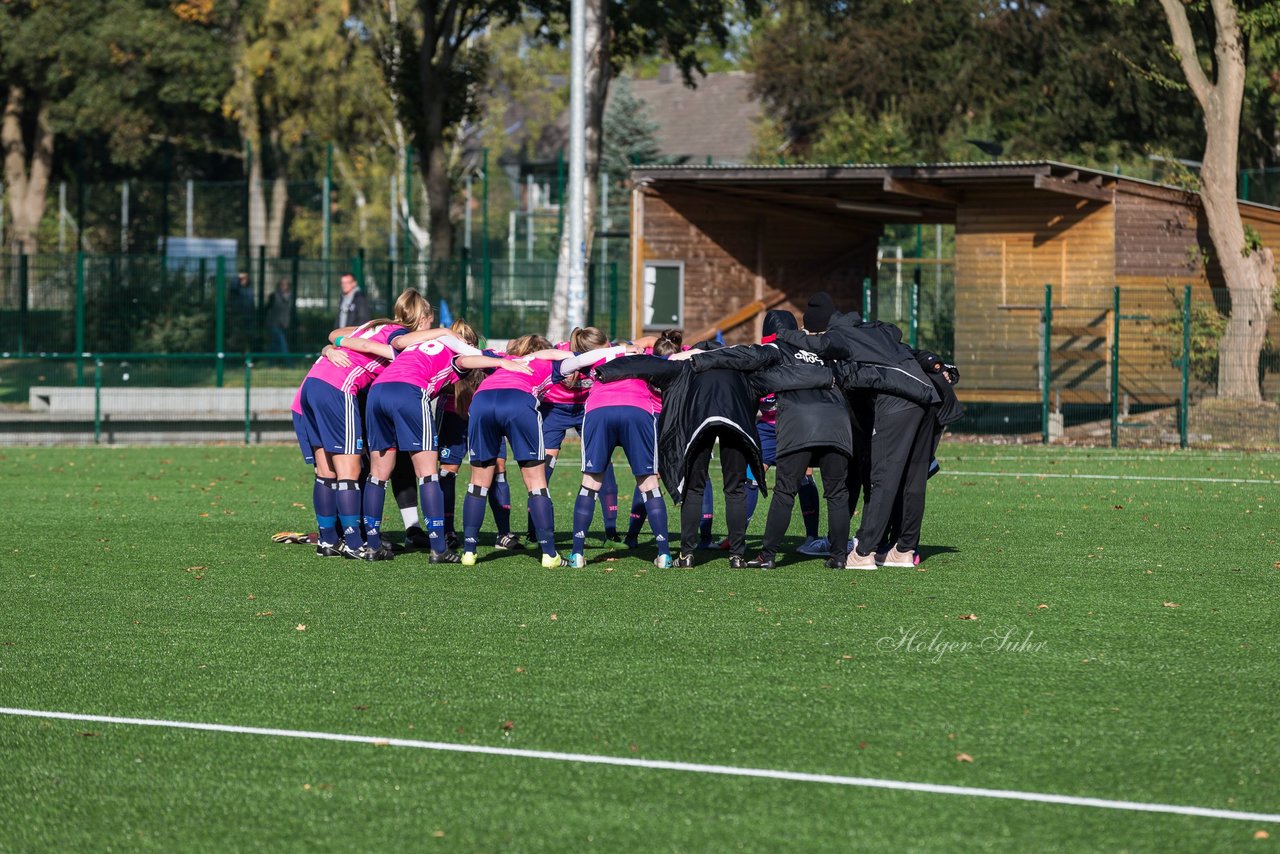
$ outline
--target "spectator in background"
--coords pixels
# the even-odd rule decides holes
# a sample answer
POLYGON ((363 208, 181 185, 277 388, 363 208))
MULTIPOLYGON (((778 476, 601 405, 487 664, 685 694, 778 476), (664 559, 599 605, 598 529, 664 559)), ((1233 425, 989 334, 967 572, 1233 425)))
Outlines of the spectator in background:
POLYGON ((366 295, 359 287, 355 278, 350 272, 344 272, 339 280, 342 293, 337 317, 336 328, 361 325, 370 319, 370 311, 366 295))
POLYGON ((248 272, 239 272, 238 283, 231 289, 228 310, 234 321, 232 328, 236 349, 247 351, 253 349, 256 315, 256 303, 250 278, 248 272))
MULTIPOLYGON (((270 330, 273 350, 281 354, 287 354, 289 350, 288 333, 291 325, 294 299, 290 279, 282 278, 269 298, 266 306, 267 322, 270 330)), ((285 364, 283 358, 280 364, 285 364)))

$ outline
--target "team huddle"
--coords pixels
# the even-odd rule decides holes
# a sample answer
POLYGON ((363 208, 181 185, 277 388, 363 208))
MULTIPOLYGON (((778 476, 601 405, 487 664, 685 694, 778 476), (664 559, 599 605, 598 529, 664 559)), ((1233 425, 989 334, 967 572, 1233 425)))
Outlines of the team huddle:
POLYGON ((528 530, 545 567, 584 566, 585 538, 600 504, 606 541, 635 548, 645 523, 653 534, 659 567, 693 567, 697 548, 723 548, 732 568, 772 568, 800 494, 807 534, 802 553, 823 556, 830 568, 870 569, 917 564, 926 485, 943 428, 963 414, 953 389, 959 372, 932 353, 907 348, 897 327, 838 312, 827 293, 813 295, 800 324, 790 311, 768 311, 761 345, 720 346, 706 341, 687 347, 676 330, 614 345, 596 328, 577 328, 564 343, 529 334, 510 341, 503 352, 478 348, 478 335, 464 320, 436 329, 432 306, 415 290, 406 290, 395 303, 394 316, 336 329, 294 397, 293 422, 304 459, 316 468, 313 489, 318 555, 375 561, 394 558, 395 550, 380 532, 389 484, 404 521, 407 543, 427 550, 430 563, 476 564, 485 513, 494 513, 497 550, 524 549, 524 539, 512 532, 507 456, 517 465, 528 492, 528 530), (582 438, 582 476, 573 511, 572 544, 566 556, 556 548, 555 511, 547 486, 568 430, 582 438), (618 493, 612 458, 620 447, 636 482, 627 534, 617 533, 618 493), (748 560, 745 533, 772 466, 776 476, 760 551, 748 560), (714 504, 707 480, 713 455, 720 459, 728 537, 719 545, 709 536, 714 504), (471 476, 462 503, 461 538, 456 531, 457 474, 466 456, 471 476), (665 492, 680 508, 679 550, 672 554, 665 492), (829 531, 820 538, 813 470, 820 471, 829 531), (850 539, 852 513, 860 496, 866 496, 857 535, 850 539))

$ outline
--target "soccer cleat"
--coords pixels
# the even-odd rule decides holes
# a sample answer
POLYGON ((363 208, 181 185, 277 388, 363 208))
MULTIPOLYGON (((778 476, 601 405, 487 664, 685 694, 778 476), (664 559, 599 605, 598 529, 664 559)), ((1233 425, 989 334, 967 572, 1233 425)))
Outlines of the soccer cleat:
POLYGON ((691 553, 682 553, 673 559, 672 566, 675 568, 691 568, 695 565, 694 560, 694 555, 691 553))
POLYGON ((476 552, 468 552, 464 551, 459 559, 462 566, 476 566, 476 552))
POLYGON ((634 538, 629 536, 623 539, 624 546, 628 549, 633 549, 638 548, 639 545, 638 538, 634 538))
POLYGON ((548 569, 566 567, 570 566, 570 562, 564 558, 557 554, 548 555, 543 554, 541 558, 541 566, 548 569))
POLYGON ((499 550, 522 550, 526 547, 519 537, 511 533, 507 533, 498 537, 495 542, 495 548, 499 550))
POLYGON ((446 533, 446 549, 454 551, 460 551, 462 546, 461 539, 455 531, 450 531, 446 533))
POLYGON ((874 554, 860 555, 856 549, 850 552, 843 566, 848 569, 873 570, 877 569, 876 559, 874 554))
POLYGON ((729 551, 731 548, 730 539, 727 537, 719 543, 718 549, 724 551, 729 551))
POLYGON ((824 537, 808 538, 798 547, 796 551, 801 554, 812 556, 822 556, 827 555, 830 551, 830 544, 828 539, 824 537))
POLYGON ((585 558, 583 554, 579 553, 571 553, 568 559, 569 565, 571 567, 580 569, 585 567, 585 558))
POLYGON ((603 542, 607 544, 610 543, 617 543, 622 542, 622 537, 618 533, 616 529, 606 529, 603 536, 603 542))
POLYGON ((730 555, 729 562, 730 569, 759 568, 773 568, 772 560, 766 564, 760 563, 758 559, 755 561, 748 561, 743 555, 730 555))
POLYGON ((394 560, 396 553, 393 545, 389 541, 384 541, 376 552, 378 556, 373 559, 378 560, 394 560))
POLYGON ((825 567, 831 569, 841 569, 845 568, 845 560, 838 557, 828 557, 824 562, 825 567))
POLYGON ((323 543, 317 543, 316 548, 316 554, 320 557, 338 557, 342 556, 342 552, 338 549, 336 545, 323 543))
POLYGON ((417 549, 430 549, 430 539, 419 525, 414 525, 407 528, 405 532, 405 543, 407 547, 411 547, 417 549))
POLYGON ((345 540, 340 539, 336 546, 337 552, 343 557, 347 559, 362 559, 360 553, 366 548, 362 546, 358 549, 352 549, 346 544, 345 540))
POLYGON ((886 567, 903 568, 910 568, 916 566, 916 555, 914 550, 900 551, 896 545, 887 552, 881 564, 886 567))
MULTIPOLYGON (((772 569, 776 566, 773 555, 766 555, 762 553, 756 558, 739 565, 749 568, 772 569)), ((733 560, 731 557, 731 567, 736 568, 741 567, 733 567, 733 560)), ((740 556, 737 560, 741 561, 740 556)))
POLYGON ((451 550, 446 550, 439 553, 432 551, 429 555, 429 564, 433 565, 438 564, 458 564, 463 562, 463 557, 456 552, 451 550))
POLYGON ((673 560, 671 554, 660 554, 653 561, 655 566, 659 568, 671 568, 673 565, 673 560))

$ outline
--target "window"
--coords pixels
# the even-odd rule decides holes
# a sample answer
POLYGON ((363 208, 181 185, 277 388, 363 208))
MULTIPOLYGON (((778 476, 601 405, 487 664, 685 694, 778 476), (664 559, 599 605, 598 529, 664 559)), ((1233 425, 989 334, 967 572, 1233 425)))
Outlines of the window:
POLYGON ((683 324, 683 262, 673 261, 645 262, 644 273, 644 327, 650 329, 663 329, 680 328, 683 324))

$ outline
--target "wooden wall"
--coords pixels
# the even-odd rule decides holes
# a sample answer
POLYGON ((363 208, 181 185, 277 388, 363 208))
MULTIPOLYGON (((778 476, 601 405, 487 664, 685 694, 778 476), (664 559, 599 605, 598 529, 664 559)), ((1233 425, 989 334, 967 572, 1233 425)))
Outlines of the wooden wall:
MULTIPOLYGON (((684 320, 686 333, 693 334, 758 299, 785 298, 776 308, 794 311, 799 319, 811 293, 826 289, 841 310, 859 309, 862 278, 875 275, 875 256, 881 225, 838 215, 826 215, 757 204, 703 191, 670 186, 646 189, 643 201, 643 240, 640 260, 680 260, 685 263, 684 320)), ((759 319, 724 333, 728 343, 759 341, 759 319)), ((637 264, 633 288, 639 288, 642 264, 637 264)))
MULTIPOLYGON (((1104 318, 1111 299, 1115 265, 1113 208, 1110 204, 1025 187, 979 188, 968 191, 957 211, 956 234, 955 356, 964 378, 965 398, 972 400, 1031 402, 1040 400, 1041 322, 1045 284, 1052 285, 1055 323, 1083 328, 1104 318)), ((1105 396, 1107 379, 1104 362, 1064 362, 1054 364, 1053 387, 1080 395, 1105 396)), ((1055 340, 1055 345, 1086 349, 1105 348, 1105 340, 1055 340)))

